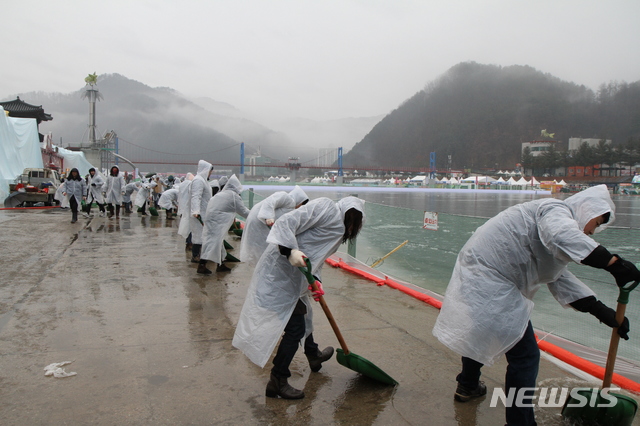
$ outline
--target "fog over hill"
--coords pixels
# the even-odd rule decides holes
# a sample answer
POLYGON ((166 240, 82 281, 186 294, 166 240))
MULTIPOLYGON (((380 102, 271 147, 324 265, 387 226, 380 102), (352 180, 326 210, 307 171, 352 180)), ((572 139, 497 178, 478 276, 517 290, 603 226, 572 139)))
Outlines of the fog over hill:
MULTIPOLYGON (((317 156, 318 148, 345 146, 350 147, 360 140, 378 120, 378 118, 336 120, 325 123, 289 118, 277 131, 256 121, 230 104, 203 97, 191 99, 170 88, 153 88, 118 74, 99 75, 97 87, 104 99, 96 103, 96 121, 99 136, 112 129, 118 134, 123 149, 129 144, 154 150, 153 154, 138 147, 135 155, 150 156, 168 161, 194 158, 191 154, 200 154, 209 161, 239 163, 239 142, 245 142, 245 155, 255 154, 258 150, 264 155, 284 161, 290 156, 300 157, 301 161, 312 163, 317 156), (164 155, 158 152, 170 153, 174 155, 164 155), (289 129, 293 135, 286 134, 289 129)), ((84 88, 69 94, 36 92, 18 94, 22 100, 31 104, 40 105, 55 119, 41 124, 41 133, 52 132, 55 143, 66 147, 88 142, 88 101, 82 98, 84 88)), ((16 99, 13 95, 4 100, 16 99)))
MULTIPOLYGON (((239 142, 246 142, 246 156, 258 152, 280 161, 286 161, 288 157, 299 157, 302 164, 315 165, 320 149, 344 147, 345 151, 344 167, 369 168, 428 168, 430 152, 436 152, 438 170, 447 169, 447 156, 451 155, 453 168, 513 168, 521 159, 521 142, 539 139, 542 128, 555 135, 556 140, 565 142, 571 137, 612 139, 615 146, 640 137, 640 83, 611 82, 602 85, 596 93, 587 87, 564 81, 528 66, 499 66, 465 62, 454 66, 385 116, 318 121, 301 118, 272 117, 267 110, 261 117, 246 113, 227 103, 203 97, 189 98, 169 88, 153 88, 118 74, 101 75, 98 79, 98 88, 104 99, 96 104, 98 134, 114 129, 120 138, 123 148, 136 145, 137 155, 160 157, 165 161, 193 161, 198 156, 214 163, 239 163, 239 142)), ((53 132, 54 142, 67 146, 87 141, 88 103, 82 96, 84 88, 68 94, 42 92, 19 94, 25 102, 42 106, 54 119, 41 125, 41 133, 53 132)))
POLYGON ((447 156, 452 155, 452 168, 513 168, 521 159, 521 142, 539 140, 542 128, 555 135, 556 140, 566 142, 572 137, 612 139, 614 145, 627 143, 630 138, 640 138, 640 83, 612 82, 604 85, 595 93, 587 87, 564 81, 528 66, 511 66, 505 67, 467 62, 454 66, 381 120, 344 158, 344 165, 359 168, 378 165, 389 168, 396 167, 429 168, 430 152, 436 152, 437 168, 447 170, 447 156))

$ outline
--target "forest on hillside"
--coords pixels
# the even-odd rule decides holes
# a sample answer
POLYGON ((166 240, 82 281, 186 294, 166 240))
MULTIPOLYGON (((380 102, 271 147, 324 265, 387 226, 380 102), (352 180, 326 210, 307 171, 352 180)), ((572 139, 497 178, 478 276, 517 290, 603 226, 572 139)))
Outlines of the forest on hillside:
POLYGON ((435 152, 438 171, 450 167, 454 169, 513 169, 516 164, 529 161, 530 165, 541 167, 543 161, 551 167, 560 163, 575 165, 580 161, 610 162, 616 155, 626 161, 634 161, 640 145, 640 83, 613 82, 602 84, 596 92, 582 85, 564 81, 528 66, 511 66, 505 67, 468 62, 456 65, 390 113, 371 130, 344 158, 343 164, 347 167, 366 168, 429 168, 430 152, 435 152), (552 152, 543 159, 522 158, 522 143, 539 140, 542 128, 554 134, 554 139, 566 143, 570 137, 608 139, 613 140, 613 146, 582 149, 581 153, 552 152))

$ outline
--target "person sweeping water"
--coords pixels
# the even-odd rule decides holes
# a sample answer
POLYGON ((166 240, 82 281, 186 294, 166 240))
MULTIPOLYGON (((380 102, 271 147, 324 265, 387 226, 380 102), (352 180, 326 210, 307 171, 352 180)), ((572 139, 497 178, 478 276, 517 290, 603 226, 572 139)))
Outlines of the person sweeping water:
MULTIPOLYGON (((524 203, 508 208, 478 228, 459 253, 433 333, 443 344, 462 356, 462 369, 456 378, 458 384, 453 398, 461 403, 486 394, 486 386, 479 380, 483 365, 491 365, 504 354, 508 363, 505 384, 506 391, 535 387, 540 355, 530 318, 534 304, 532 300, 540 285, 546 284, 554 297, 561 305, 589 313, 609 327, 617 328, 621 337, 628 339, 629 323, 626 317, 621 325, 615 319, 615 311, 598 300, 594 292, 566 268, 570 262, 607 270, 613 275, 618 286, 640 279, 640 272, 632 263, 613 254, 589 237, 610 225, 615 220, 615 207, 605 185, 598 185, 563 200, 543 199, 524 203)), ((536 425, 533 405, 529 399, 523 407, 511 406, 506 408, 507 425, 536 425)))
MULTIPOLYGON (((289 367, 301 342, 312 372, 320 371, 323 363, 332 357, 334 350, 331 346, 321 350, 313 338, 312 308, 309 299, 310 292, 306 277, 297 268, 306 266, 307 257, 313 266, 312 273, 319 279, 322 266, 327 258, 336 251, 342 243, 356 238, 364 222, 364 201, 354 197, 347 197, 337 202, 323 197, 311 201, 297 209, 283 215, 276 220, 267 238, 269 245, 260 258, 255 268, 234 336, 232 344, 243 352, 249 359, 260 367, 264 367, 281 337, 265 393, 267 397, 290 399, 304 398, 304 392, 290 385, 287 380, 291 375, 289 367)), ((321 287, 318 294, 324 294, 321 287)))

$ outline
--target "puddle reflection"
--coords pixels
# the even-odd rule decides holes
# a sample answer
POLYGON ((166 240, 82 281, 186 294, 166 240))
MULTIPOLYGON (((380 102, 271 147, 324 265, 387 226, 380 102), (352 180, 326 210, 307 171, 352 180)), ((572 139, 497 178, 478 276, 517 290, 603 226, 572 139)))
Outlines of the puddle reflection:
POLYGON ((479 410, 480 404, 486 399, 486 395, 485 397, 478 398, 465 403, 456 402, 453 398, 451 398, 454 408, 454 417, 456 421, 458 426, 471 426, 478 425, 479 410))
POLYGON ((196 279, 186 286, 186 290, 189 301, 188 312, 188 321, 192 347, 198 358, 197 364, 211 358, 217 358, 225 355, 214 345, 219 342, 230 340, 233 335, 234 329, 225 309, 226 289, 216 280, 211 280, 211 276, 201 279, 196 279))
POLYGON ((373 424, 379 415, 390 401, 395 392, 395 386, 386 385, 357 373, 347 384, 344 393, 338 397, 337 403, 335 404, 334 419, 335 423, 340 424, 348 424, 353 422, 355 416, 357 416, 357 424, 373 424))

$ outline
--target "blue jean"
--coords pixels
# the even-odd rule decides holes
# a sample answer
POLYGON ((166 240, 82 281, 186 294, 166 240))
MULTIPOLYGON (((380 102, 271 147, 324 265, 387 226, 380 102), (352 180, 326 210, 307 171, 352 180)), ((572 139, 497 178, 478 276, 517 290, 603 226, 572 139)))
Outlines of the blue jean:
MULTIPOLYGON (((532 388, 536 387, 536 381, 539 368, 540 353, 530 320, 521 340, 505 354, 508 363, 505 381, 505 390, 507 395, 512 387, 517 395, 520 388, 532 388)), ((480 369, 484 365, 468 357, 462 357, 462 372, 455 378, 460 384, 473 390, 477 387, 481 373, 480 369)), ((513 407, 506 407, 506 417, 507 425, 530 426, 536 425, 533 407, 513 407)), ((533 395, 534 391, 527 391, 526 395, 533 395)), ((524 400, 530 404, 533 400, 524 400)))

